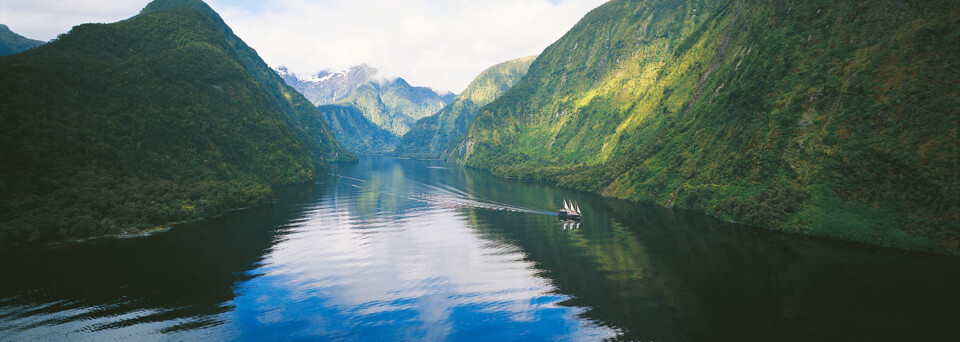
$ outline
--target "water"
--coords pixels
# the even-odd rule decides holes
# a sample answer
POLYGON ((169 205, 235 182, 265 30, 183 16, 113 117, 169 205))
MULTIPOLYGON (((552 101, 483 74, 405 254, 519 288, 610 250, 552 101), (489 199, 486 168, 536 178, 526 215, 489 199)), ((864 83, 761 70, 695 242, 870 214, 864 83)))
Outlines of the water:
POLYGON ((483 173, 434 163, 369 157, 358 165, 343 166, 315 184, 282 188, 276 204, 231 213, 147 237, 100 240, 0 251, 0 340, 363 340, 591 340, 612 339, 642 341, 842 340, 950 340, 960 331, 960 261, 953 259, 779 234, 722 223, 698 214, 621 201, 547 186, 494 178, 483 173), (578 202, 585 216, 580 224, 558 220, 555 211, 563 197, 578 202))

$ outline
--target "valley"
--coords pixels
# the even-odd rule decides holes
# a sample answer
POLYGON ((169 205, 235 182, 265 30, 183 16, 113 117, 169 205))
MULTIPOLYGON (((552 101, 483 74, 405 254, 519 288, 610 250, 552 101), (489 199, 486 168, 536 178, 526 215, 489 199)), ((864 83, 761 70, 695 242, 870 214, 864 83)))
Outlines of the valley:
POLYGON ((0 2, 0 299, 0 341, 66 340, 595 341, 669 341, 952 340, 960 313, 960 9, 950 1, 594 0, 457 1, 224 1, 178 0, 69 4, 52 0, 0 2))

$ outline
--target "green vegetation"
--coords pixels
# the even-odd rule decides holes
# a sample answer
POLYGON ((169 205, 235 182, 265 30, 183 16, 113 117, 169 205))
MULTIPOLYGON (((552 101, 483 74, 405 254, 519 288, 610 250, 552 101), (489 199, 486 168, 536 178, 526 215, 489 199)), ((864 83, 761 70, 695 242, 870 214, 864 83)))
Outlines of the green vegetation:
POLYGON ((960 11, 949 2, 809 1, 784 4, 768 0, 755 3, 731 0, 677 1, 635 1, 613 0, 591 12, 567 34, 551 46, 531 65, 528 75, 503 96, 481 109, 467 136, 451 151, 450 159, 504 176, 544 179, 566 186, 628 199, 702 211, 715 216, 766 228, 893 247, 958 254, 960 250, 960 150, 958 139, 960 96, 960 44, 960 11))
POLYGON ((401 78, 390 81, 379 81, 373 80, 358 87, 351 96, 336 103, 355 106, 373 123, 399 137, 406 133, 418 119, 431 115, 442 109, 446 102, 432 90, 428 88, 411 86, 401 78))
POLYGON ((337 144, 314 106, 283 84, 244 43, 235 37, 212 10, 200 1, 155 1, 149 5, 140 15, 115 24, 82 24, 50 43, 16 55, 0 57, 0 157, 0 245, 131 232, 173 222, 199 218, 234 208, 272 200, 272 184, 310 181, 328 161, 355 158, 337 144))
POLYGON ((489 68, 474 79, 463 92, 456 97, 454 101, 434 115, 420 119, 414 125, 402 138, 394 151, 394 155, 406 158, 429 159, 440 159, 445 157, 445 151, 456 146, 449 146, 451 142, 466 133, 467 129, 481 107, 491 102, 509 89, 524 76, 535 57, 526 57, 502 63, 489 68))
POLYGON ((391 154, 400 138, 419 119, 437 112, 447 103, 445 99, 429 88, 411 86, 401 78, 387 81, 371 80, 357 87, 350 96, 333 104, 319 107, 329 124, 336 127, 335 132, 337 139, 353 152, 359 154, 391 154), (353 113, 361 113, 360 117, 353 115, 353 113))
POLYGON ((11 31, 6 25, 0 24, 0 56, 13 54, 25 51, 40 45, 44 44, 44 42, 23 37, 11 31))
POLYGON ((323 105, 318 107, 324 120, 329 124, 338 140, 345 147, 351 151, 362 154, 379 154, 388 153, 393 150, 397 143, 398 137, 392 133, 381 128, 365 117, 359 109, 351 105, 323 105))
POLYGON ((314 105, 294 89, 286 84, 281 77, 264 62, 255 51, 234 34, 217 13, 200 0, 154 0, 141 11, 142 15, 174 9, 192 8, 199 11, 214 22, 219 31, 223 34, 235 57, 245 70, 250 73, 258 83, 260 90, 271 96, 273 103, 287 118, 299 140, 306 141, 307 150, 316 161, 355 162, 356 157, 337 143, 331 131, 314 105))

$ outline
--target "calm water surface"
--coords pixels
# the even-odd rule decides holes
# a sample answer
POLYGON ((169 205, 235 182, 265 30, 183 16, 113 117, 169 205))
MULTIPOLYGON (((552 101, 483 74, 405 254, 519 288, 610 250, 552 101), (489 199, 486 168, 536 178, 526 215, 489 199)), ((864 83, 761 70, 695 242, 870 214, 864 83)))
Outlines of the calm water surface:
POLYGON ((0 251, 0 340, 336 340, 359 341, 398 340, 534 340, 739 341, 748 340, 953 340, 960 331, 960 261, 953 259, 777 234, 718 222, 703 215, 632 203, 546 186, 494 178, 483 173, 434 163, 367 157, 359 165, 343 166, 315 184, 282 188, 276 204, 231 213, 148 237, 104 240, 0 251), (579 202, 586 219, 579 225, 558 220, 554 212, 563 197, 579 202))

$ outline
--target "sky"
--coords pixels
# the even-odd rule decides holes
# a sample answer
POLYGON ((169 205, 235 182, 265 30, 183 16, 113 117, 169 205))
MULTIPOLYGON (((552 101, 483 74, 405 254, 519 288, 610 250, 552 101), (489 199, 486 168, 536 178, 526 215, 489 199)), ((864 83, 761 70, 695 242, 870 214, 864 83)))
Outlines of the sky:
MULTIPOLYGON (((205 0, 209 5, 221 15, 226 23, 272 67, 285 66, 304 78, 322 70, 339 70, 363 63, 378 68, 384 77, 403 77, 413 85, 430 87, 439 91, 461 92, 471 80, 486 68, 506 60, 539 54, 550 44, 558 39, 588 12, 607 0, 205 0)), ((77 25, 90 22, 111 23, 136 15, 150 0, 0 0, 0 24, 6 24, 16 33, 32 39, 49 40, 77 25)))

